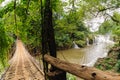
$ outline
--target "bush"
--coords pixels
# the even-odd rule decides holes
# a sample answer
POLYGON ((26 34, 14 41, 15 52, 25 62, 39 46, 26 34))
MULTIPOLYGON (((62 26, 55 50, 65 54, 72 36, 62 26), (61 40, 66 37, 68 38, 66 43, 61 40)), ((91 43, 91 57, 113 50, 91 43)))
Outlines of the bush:
POLYGON ((86 41, 80 40, 74 42, 80 47, 84 47, 86 43, 86 41))
POLYGON ((120 60, 118 60, 115 66, 115 70, 120 73, 120 60))

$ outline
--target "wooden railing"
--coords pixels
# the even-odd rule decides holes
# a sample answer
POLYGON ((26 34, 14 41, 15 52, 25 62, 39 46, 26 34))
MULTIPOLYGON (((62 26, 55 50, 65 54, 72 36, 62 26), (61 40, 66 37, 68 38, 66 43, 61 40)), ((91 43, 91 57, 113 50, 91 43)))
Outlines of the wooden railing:
POLYGON ((114 73, 110 73, 99 70, 93 67, 89 67, 82 65, 75 64, 60 60, 60 59, 52 57, 53 56, 45 55, 44 58, 45 61, 58 68, 64 71, 68 72, 81 78, 87 80, 120 80, 120 74, 114 73))

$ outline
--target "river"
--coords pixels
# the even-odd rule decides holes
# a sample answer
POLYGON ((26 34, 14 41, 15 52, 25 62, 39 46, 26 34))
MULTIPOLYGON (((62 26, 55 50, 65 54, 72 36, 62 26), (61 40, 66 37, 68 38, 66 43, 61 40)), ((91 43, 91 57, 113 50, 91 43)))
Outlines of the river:
POLYGON ((59 58, 66 61, 78 64, 82 64, 88 66, 93 66, 99 57, 100 58, 106 57, 108 52, 110 48, 114 43, 111 39, 110 41, 110 36, 108 35, 103 36, 105 35, 99 35, 97 36, 96 36, 94 41, 95 41, 93 44, 88 46, 84 48, 75 48, 67 50, 59 51, 58 52, 58 58, 59 58))

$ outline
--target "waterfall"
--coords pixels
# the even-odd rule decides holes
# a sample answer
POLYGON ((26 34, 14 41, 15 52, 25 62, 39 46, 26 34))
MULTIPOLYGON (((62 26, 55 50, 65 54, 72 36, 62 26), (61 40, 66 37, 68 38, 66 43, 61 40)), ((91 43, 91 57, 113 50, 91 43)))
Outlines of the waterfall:
POLYGON ((91 54, 91 55, 89 55, 89 56, 87 60, 88 62, 83 63, 83 65, 86 65, 86 66, 94 66, 95 62, 97 61, 98 58, 103 58, 106 57, 108 55, 108 51, 109 51, 110 46, 112 46, 115 43, 111 40, 110 35, 107 34, 107 35, 97 35, 97 36, 96 35, 93 41, 94 43, 93 43, 95 45, 91 46, 90 50, 87 52, 87 54, 91 54), (94 53, 96 53, 95 55, 94 53), (92 60, 91 59, 92 58, 92 60), (94 52, 94 53, 93 52, 94 52), (94 54, 94 55, 93 54, 94 54))
POLYGON ((110 39, 110 35, 106 34, 108 35, 99 35, 95 36, 94 43, 95 44, 108 43, 115 43, 111 40, 110 39))
POLYGON ((90 39, 86 38, 86 43, 88 47, 89 45, 89 40, 90 39))
POLYGON ((73 41, 73 48, 78 49, 79 49, 78 45, 73 41))
POLYGON ((94 46, 96 43, 96 36, 94 36, 93 43, 94 46))

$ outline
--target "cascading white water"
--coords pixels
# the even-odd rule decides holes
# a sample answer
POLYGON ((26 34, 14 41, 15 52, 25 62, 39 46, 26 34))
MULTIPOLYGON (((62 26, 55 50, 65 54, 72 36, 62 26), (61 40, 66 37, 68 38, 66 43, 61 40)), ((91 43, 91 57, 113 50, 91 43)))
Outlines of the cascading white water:
POLYGON ((76 41, 73 41, 73 48, 78 49, 79 49, 78 45, 74 42, 76 41))
POLYGON ((111 40, 110 39, 110 35, 97 35, 96 37, 95 35, 94 45, 90 47, 89 51, 85 52, 88 53, 86 54, 90 56, 86 56, 87 58, 86 62, 84 61, 83 60, 82 64, 88 66, 93 66, 99 57, 100 58, 106 57, 109 50, 108 47, 109 46, 113 45, 115 43, 111 40), (92 61, 91 59, 92 57, 92 61))
POLYGON ((93 45, 96 44, 96 36, 94 36, 93 43, 93 45))
POLYGON ((97 35, 99 36, 95 36, 94 44, 95 42, 95 44, 108 43, 113 43, 111 44, 115 43, 110 39, 110 35, 97 35))
POLYGON ((87 46, 91 45, 89 44, 89 40, 90 39, 86 38, 86 42, 87 46))

